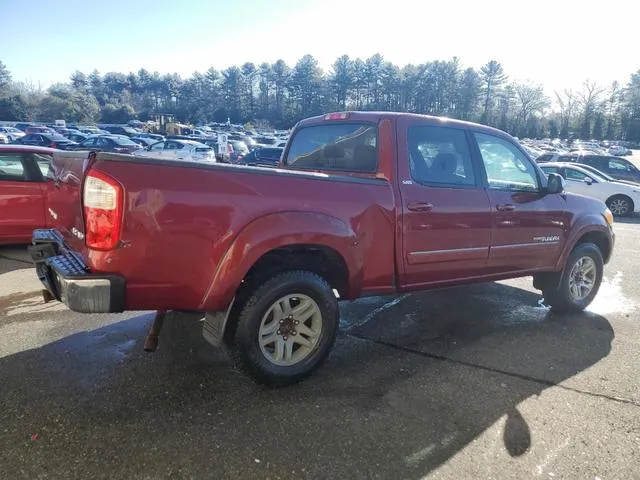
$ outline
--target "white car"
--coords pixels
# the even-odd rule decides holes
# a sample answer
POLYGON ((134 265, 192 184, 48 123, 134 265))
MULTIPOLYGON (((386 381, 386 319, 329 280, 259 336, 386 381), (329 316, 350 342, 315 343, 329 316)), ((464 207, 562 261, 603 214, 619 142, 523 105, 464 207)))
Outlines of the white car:
POLYGON ((14 127, 0 126, 0 135, 4 136, 8 141, 7 143, 11 143, 20 138, 26 135, 24 132, 14 127))
POLYGON ((593 168, 583 168, 580 164, 547 162, 539 165, 545 174, 554 173, 560 174, 566 181, 566 191, 599 199, 603 201, 615 216, 627 216, 640 211, 640 185, 619 182, 593 168))
POLYGON ((134 155, 139 156, 159 158, 165 159, 204 162, 216 162, 215 150, 209 146, 199 142, 190 140, 186 140, 169 139, 154 144, 144 149, 135 152, 134 155))

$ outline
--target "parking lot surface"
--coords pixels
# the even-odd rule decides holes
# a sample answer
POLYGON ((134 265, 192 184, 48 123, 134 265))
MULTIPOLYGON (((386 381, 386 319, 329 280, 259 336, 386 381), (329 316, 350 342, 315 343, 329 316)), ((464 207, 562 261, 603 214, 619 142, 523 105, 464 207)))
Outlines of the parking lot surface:
POLYGON ((202 340, 198 315, 170 313, 156 354, 143 353, 143 340, 153 316, 150 312, 89 316, 72 313, 57 303, 42 304, 38 281, 22 247, 0 247, 0 478, 31 478, 394 478, 489 478, 640 479, 640 269, 640 218, 617 222, 617 244, 613 260, 605 269, 605 281, 595 302, 583 315, 555 316, 546 309, 529 278, 396 297, 370 298, 342 306, 341 334, 329 361, 312 378, 295 387, 275 390, 260 388, 232 368, 225 352, 213 349, 202 340))

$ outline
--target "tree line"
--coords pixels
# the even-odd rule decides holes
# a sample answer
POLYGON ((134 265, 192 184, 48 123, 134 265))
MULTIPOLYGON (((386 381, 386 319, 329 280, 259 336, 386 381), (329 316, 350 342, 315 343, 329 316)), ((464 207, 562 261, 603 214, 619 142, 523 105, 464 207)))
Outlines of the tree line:
POLYGON ((587 80, 578 90, 566 89, 549 98, 540 85, 510 81, 501 64, 493 59, 479 69, 464 67, 458 58, 399 67, 377 54, 364 60, 343 55, 336 60, 328 72, 323 72, 314 56, 304 55, 292 68, 282 60, 258 65, 249 62, 220 71, 212 68, 183 79, 177 74, 162 74, 141 69, 137 72, 74 72, 67 83, 54 84, 45 90, 23 82, 12 81, 10 70, 0 61, 0 120, 45 121, 61 118, 71 122, 125 123, 133 119, 154 120, 160 115, 173 115, 178 121, 196 124, 206 122, 263 122, 278 128, 288 128, 302 118, 337 110, 368 110, 401 111, 443 116, 478 122, 497 127, 519 137, 544 137, 640 140, 640 69, 626 82, 603 86, 587 80))

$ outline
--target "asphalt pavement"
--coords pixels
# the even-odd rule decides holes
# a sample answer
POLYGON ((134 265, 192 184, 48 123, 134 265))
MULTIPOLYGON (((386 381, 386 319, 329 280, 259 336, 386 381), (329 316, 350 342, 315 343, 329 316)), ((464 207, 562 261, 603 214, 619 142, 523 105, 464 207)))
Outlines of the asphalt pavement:
POLYGON ((0 247, 0 479, 65 478, 324 479, 349 478, 414 479, 640 479, 640 244, 640 217, 616 223, 617 246, 598 297, 586 313, 560 317, 549 312, 528 278, 403 296, 370 298, 342 306, 341 334, 329 361, 312 378, 295 387, 275 390, 258 387, 232 367, 224 351, 215 350, 202 340, 198 315, 169 314, 156 354, 143 352, 144 337, 153 317, 150 312, 90 316, 72 313, 57 303, 42 304, 39 283, 22 247, 0 247))

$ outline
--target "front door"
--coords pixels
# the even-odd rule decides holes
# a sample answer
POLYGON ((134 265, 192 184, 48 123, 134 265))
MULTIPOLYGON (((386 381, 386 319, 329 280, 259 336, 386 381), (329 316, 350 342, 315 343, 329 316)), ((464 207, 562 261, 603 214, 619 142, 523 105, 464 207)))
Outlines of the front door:
POLYGON ((488 261, 488 273, 500 273, 524 271, 553 267, 560 253, 561 247, 564 243, 565 221, 563 202, 560 196, 546 194, 543 181, 532 163, 515 143, 503 138, 488 134, 476 132, 472 135, 476 142, 477 152, 482 160, 487 190, 493 217, 491 246, 488 261))
POLYGON ((490 244, 491 218, 487 193, 482 187, 478 168, 473 163, 467 135, 464 129, 444 127, 428 123, 423 124, 407 118, 398 119, 399 164, 398 170, 402 201, 402 243, 403 271, 401 275, 401 288, 416 289, 426 285, 435 284, 476 277, 484 273, 490 244))

